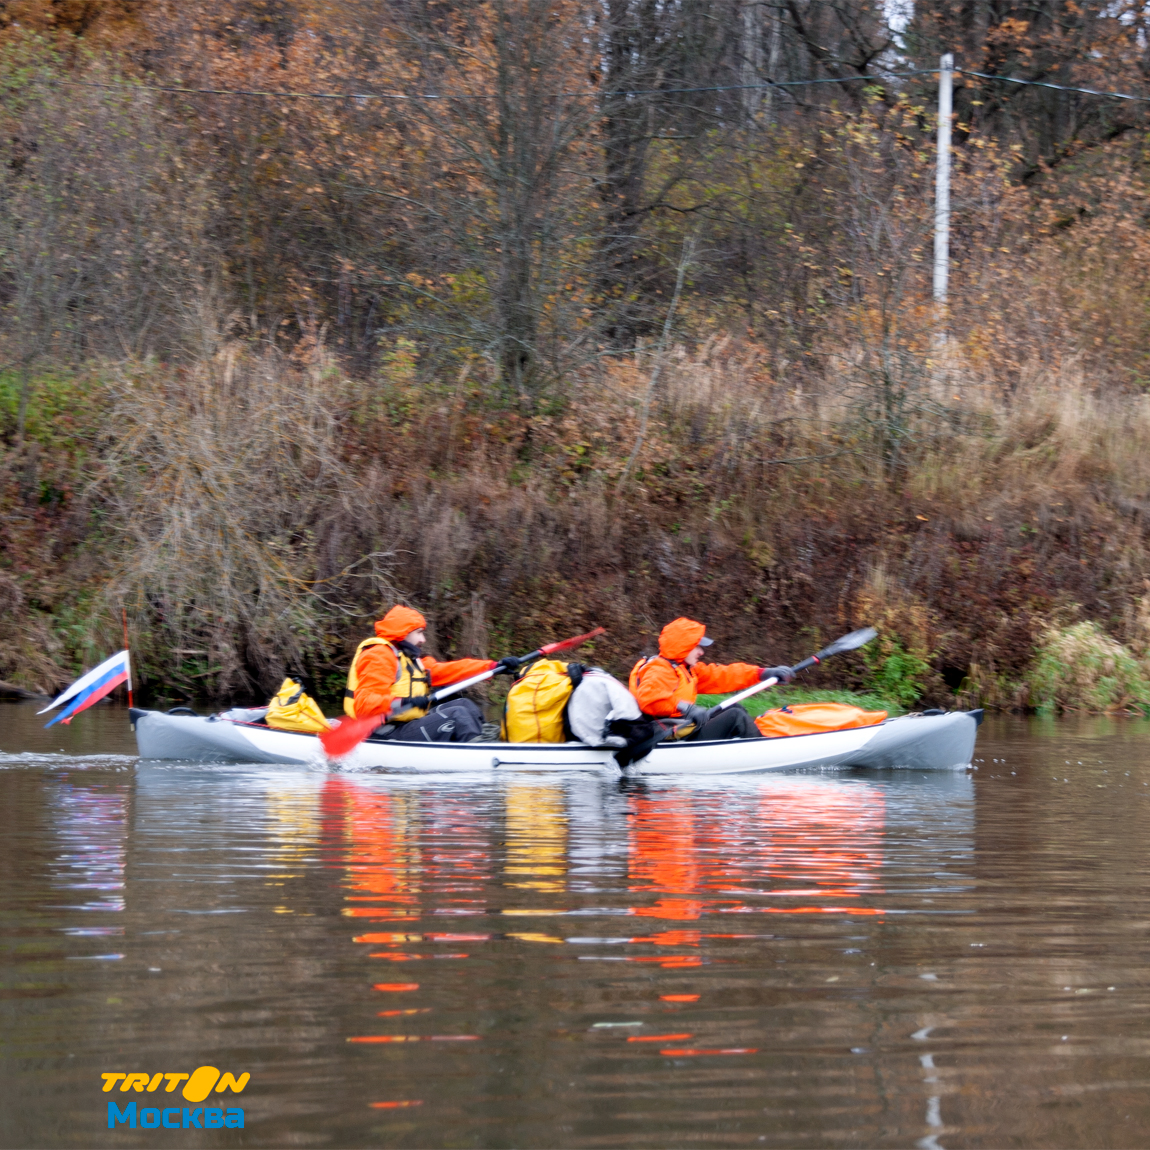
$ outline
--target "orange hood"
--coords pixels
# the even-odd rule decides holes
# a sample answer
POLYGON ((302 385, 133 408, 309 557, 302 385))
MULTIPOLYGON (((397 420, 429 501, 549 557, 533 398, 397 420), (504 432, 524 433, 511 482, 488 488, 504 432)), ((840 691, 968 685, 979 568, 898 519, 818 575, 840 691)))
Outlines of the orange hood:
POLYGON ((412 632, 426 627, 426 621, 423 615, 413 609, 397 604, 383 618, 375 623, 375 632, 378 637, 396 643, 404 639, 412 632))
POLYGON ((705 625, 685 617, 680 617, 667 624, 660 633, 659 642, 659 655, 671 660, 682 661, 705 635, 705 625))

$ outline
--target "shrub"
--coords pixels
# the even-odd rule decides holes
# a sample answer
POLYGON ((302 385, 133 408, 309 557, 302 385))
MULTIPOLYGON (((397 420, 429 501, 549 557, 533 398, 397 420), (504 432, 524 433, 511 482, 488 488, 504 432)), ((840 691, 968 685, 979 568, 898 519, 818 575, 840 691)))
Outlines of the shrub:
POLYGON ((886 699, 894 700, 902 709, 908 709, 923 695, 923 679, 932 672, 929 663, 914 652, 903 647, 897 639, 883 636, 873 648, 864 648, 864 658, 871 671, 870 688, 872 693, 886 699))
POLYGON ((1041 639, 1031 678, 1031 701, 1042 712, 1056 709, 1099 712, 1120 710, 1136 705, 1150 706, 1150 686, 1143 667, 1128 649, 1109 636, 1093 621, 1084 621, 1062 628, 1049 628, 1041 639))

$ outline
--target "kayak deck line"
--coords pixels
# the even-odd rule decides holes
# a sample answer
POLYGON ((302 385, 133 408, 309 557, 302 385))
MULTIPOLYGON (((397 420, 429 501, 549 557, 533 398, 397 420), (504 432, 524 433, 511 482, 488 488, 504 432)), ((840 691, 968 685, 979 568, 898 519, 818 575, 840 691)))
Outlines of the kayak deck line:
MULTIPOLYGON (((871 726, 759 739, 664 743, 627 769, 627 775, 712 775, 801 769, 811 767, 867 767, 879 769, 957 769, 970 766, 981 710, 965 712, 923 713, 892 718, 871 726)), ((290 765, 328 765, 318 736, 304 732, 278 730, 259 723, 190 714, 171 714, 134 708, 130 711, 141 759, 198 763, 264 763, 290 765)), ((619 772, 612 749, 583 743, 531 744, 496 742, 456 743, 419 743, 368 739, 334 764, 339 767, 433 773, 486 770, 588 770, 619 772)))

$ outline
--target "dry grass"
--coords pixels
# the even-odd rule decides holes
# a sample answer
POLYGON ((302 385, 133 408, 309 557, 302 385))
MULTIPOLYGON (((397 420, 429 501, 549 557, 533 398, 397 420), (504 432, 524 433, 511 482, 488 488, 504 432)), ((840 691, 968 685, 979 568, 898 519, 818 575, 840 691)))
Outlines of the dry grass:
POLYGON ((108 607, 126 601, 149 655, 166 663, 167 677, 189 688, 224 696, 265 686, 289 671, 299 673, 342 637, 340 621, 359 616, 356 594, 366 584, 373 599, 394 593, 388 578, 391 555, 354 543, 355 561, 344 564, 345 534, 355 522, 365 486, 340 457, 339 377, 319 354, 303 366, 287 364, 272 350, 257 356, 238 344, 226 344, 209 360, 181 372, 120 371, 114 383, 104 481, 114 512, 113 533, 117 567, 102 596, 108 607))
MULTIPOLYGON (((126 594, 140 624, 148 624, 168 681, 222 695, 268 685, 288 670, 336 677, 350 645, 389 596, 403 594, 434 618, 432 641, 442 653, 508 652, 602 622, 612 631, 595 656, 622 671, 670 614, 706 617, 727 658, 796 659, 841 629, 866 621, 884 627, 891 651, 933 668, 921 683, 929 699, 1025 704, 1034 653, 1054 622, 1083 611, 1126 639, 1135 622, 1126 608, 1150 563, 1140 529, 1150 457, 1150 405, 1143 397, 1097 396, 1079 371, 1028 380, 1009 394, 962 364, 959 348, 904 437, 902 473, 888 473, 878 443, 852 419, 857 399, 825 380, 790 387, 767 371, 759 348, 727 338, 671 353, 626 497, 613 490, 634 441, 650 363, 642 353, 606 363, 600 376, 580 380, 581 403, 560 416, 515 423, 466 404, 455 415, 429 406, 359 418, 389 395, 394 382, 350 383, 321 357, 303 365, 229 346, 195 370, 178 375, 124 374, 118 384, 110 465, 123 563, 106 601, 126 594), (164 658, 173 649, 205 654, 164 658)), ((859 659, 826 671, 828 680, 862 687, 879 672, 859 659)))
POLYGON ((49 694, 61 681, 66 674, 58 661, 63 654, 64 643, 53 632, 45 615, 27 610, 18 581, 0 571, 0 672, 2 677, 16 686, 39 694, 49 694))
MULTIPOLYGON (((403 597, 427 612, 438 654, 510 653, 602 623, 611 630, 594 657, 622 672, 671 615, 704 617, 724 659, 794 660, 863 621, 883 626, 885 657, 931 668, 919 677, 928 700, 1023 706, 1033 696, 1086 705, 1089 677, 1034 695, 1036 658, 1071 627, 1146 657, 1150 443, 1147 202, 1140 137, 1132 133, 1044 176, 1038 192, 1010 185, 993 141, 971 139, 955 154, 953 289, 943 348, 930 299, 931 149, 913 106, 876 101, 853 113, 825 111, 814 130, 780 129, 736 153, 746 168, 742 224, 729 212, 736 174, 719 154, 693 192, 706 210, 650 214, 640 262, 651 276, 636 332, 672 332, 681 343, 650 342, 588 362, 610 322, 608 302, 590 298, 598 247, 580 208, 558 222, 581 242, 551 247, 538 283, 558 285, 536 352, 551 365, 512 401, 497 349, 508 341, 489 291, 508 246, 475 239, 475 195, 460 197, 455 238, 407 213, 422 194, 404 142, 365 118, 346 136, 325 120, 220 121, 209 102, 189 120, 148 95, 59 88, 45 59, 7 115, 1 363, 83 365, 0 382, 0 599, 0 675, 45 687, 118 640, 119 603, 127 602, 154 688, 220 697, 262 693, 306 671, 321 695, 334 694, 351 647, 390 598, 403 597), (660 289, 684 245, 684 228, 698 229, 699 245, 681 299, 660 289), (453 292, 450 315, 379 287, 407 279, 453 292), (235 179, 237 157, 266 130, 257 183, 235 179), (762 262, 741 287, 729 261, 753 238, 762 262), (322 348, 325 315, 346 358, 337 364, 322 348), (109 150, 107 127, 122 120, 133 147, 109 150)), ((885 671, 853 656, 819 673, 840 686, 865 686, 885 671)), ((565 196, 548 196, 547 213, 573 211, 565 196)))

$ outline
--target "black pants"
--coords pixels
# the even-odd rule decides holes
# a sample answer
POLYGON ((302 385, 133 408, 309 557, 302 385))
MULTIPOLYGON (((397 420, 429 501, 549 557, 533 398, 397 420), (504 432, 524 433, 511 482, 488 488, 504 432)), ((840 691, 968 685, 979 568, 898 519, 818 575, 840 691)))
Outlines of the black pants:
POLYGON ((482 733, 482 713, 475 703, 467 699, 452 699, 434 707, 423 717, 394 725, 394 730, 375 737, 392 741, 469 742, 480 737, 482 733))
POLYGON ((695 741, 763 738, 748 712, 740 705, 736 704, 717 714, 707 721, 692 734, 688 736, 686 741, 695 741))

